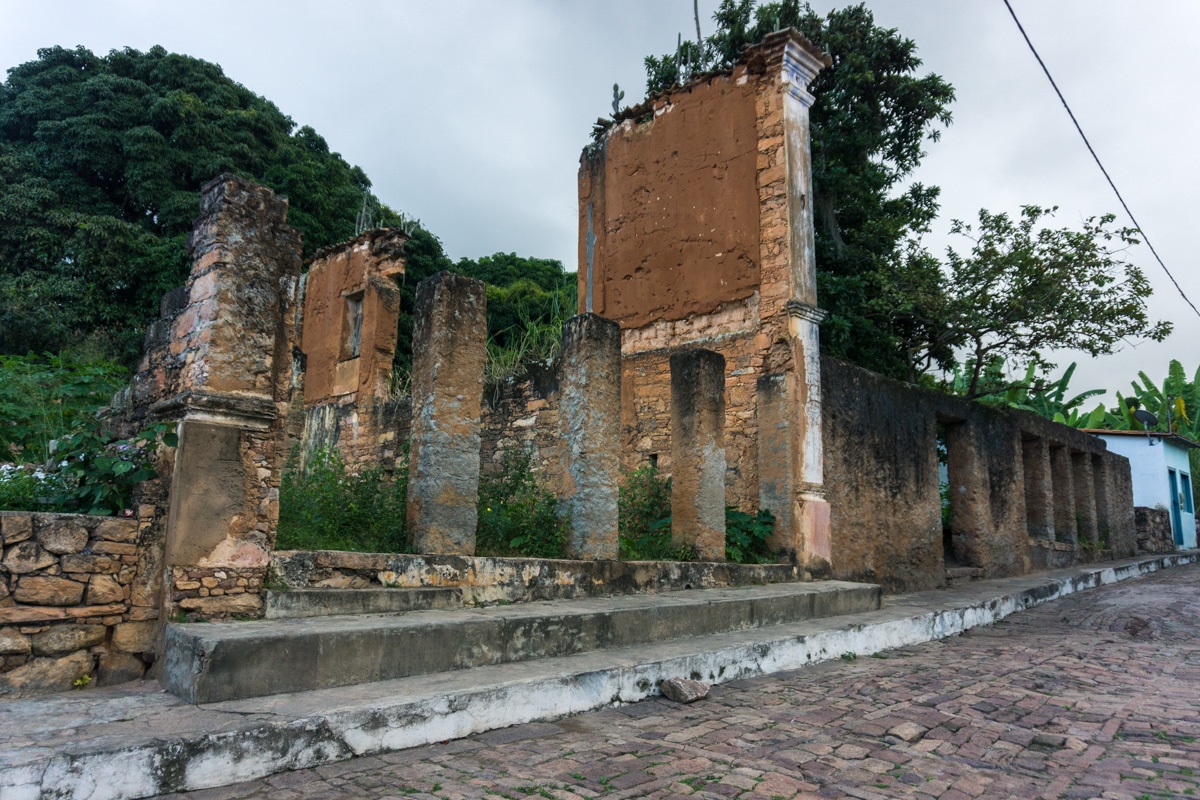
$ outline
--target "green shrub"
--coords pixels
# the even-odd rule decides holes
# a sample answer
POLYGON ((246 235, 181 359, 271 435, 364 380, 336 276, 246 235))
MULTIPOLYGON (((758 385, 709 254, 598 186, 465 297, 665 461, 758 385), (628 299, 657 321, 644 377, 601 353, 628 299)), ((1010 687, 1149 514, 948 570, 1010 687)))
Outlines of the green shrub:
POLYGON ((407 467, 402 468, 391 478, 381 467, 372 467, 351 474, 337 451, 320 450, 311 456, 302 471, 299 467, 297 450, 288 459, 282 478, 277 545, 278 549, 331 550, 389 553, 402 553, 410 550, 406 524, 407 496, 407 467))
POLYGON ((656 467, 647 465, 625 474, 619 488, 619 557, 624 560, 640 561, 647 560, 666 560, 693 561, 696 555, 690 546, 673 546, 671 538, 671 480, 661 476, 656 467))
POLYGON ((127 380, 127 370, 109 362, 88 363, 57 356, 0 356, 0 463, 11 459, 44 463, 50 456, 50 443, 91 420, 98 409, 106 405, 127 380))
POLYGON ((484 479, 480 482, 476 551, 480 556, 517 556, 543 558, 563 558, 569 524, 558 512, 558 502, 554 495, 545 489, 532 471, 532 457, 529 451, 522 449, 511 449, 504 455, 501 474, 493 478, 484 479))
POLYGON ((51 496, 51 505, 59 512, 112 515, 130 507, 133 489, 139 484, 155 476, 153 461, 160 442, 169 448, 178 445, 172 423, 157 423, 128 439, 117 439, 106 434, 97 422, 78 426, 65 436, 54 441, 51 448, 54 461, 58 464, 59 491, 51 496))
POLYGON ((61 491, 61 482, 57 475, 39 470, 11 465, 0 465, 0 511, 52 511, 51 497, 61 491))
POLYGON ((734 563, 753 564, 775 563, 778 559, 770 550, 766 541, 772 533, 776 519, 770 512, 761 508, 753 515, 739 510, 734 506, 726 506, 726 560, 734 563))

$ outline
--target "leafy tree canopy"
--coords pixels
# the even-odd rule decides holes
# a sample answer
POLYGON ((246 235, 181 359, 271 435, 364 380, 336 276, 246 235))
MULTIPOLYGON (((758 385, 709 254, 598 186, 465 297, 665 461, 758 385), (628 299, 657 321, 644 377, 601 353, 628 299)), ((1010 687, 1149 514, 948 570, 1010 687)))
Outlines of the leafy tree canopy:
POLYGON ((974 399, 996 391, 988 369, 997 364, 1053 368, 1042 354, 1050 349, 1073 349, 1095 356, 1113 353, 1121 343, 1141 338, 1162 341, 1173 329, 1169 322, 1150 320, 1145 304, 1151 290, 1142 270, 1122 257, 1124 251, 1138 242, 1133 228, 1112 228, 1113 215, 1085 220, 1080 229, 1044 227, 1054 210, 1025 205, 1018 220, 981 210, 977 227, 955 220, 951 231, 969 239, 973 245, 967 254, 948 248, 947 261, 950 273, 942 291, 919 297, 899 297, 903 287, 893 287, 883 297, 909 302, 914 316, 937 334, 910 349, 913 370, 925 371, 944 347, 963 351, 967 360, 961 395, 974 399))
POLYGON ((308 252, 353 236, 356 216, 371 185, 362 170, 345 162, 311 127, 299 127, 274 105, 227 77, 217 65, 157 47, 145 52, 124 48, 99 57, 83 47, 40 49, 38 59, 11 69, 0 87, 0 353, 58 351, 90 338, 104 343, 109 353, 129 361, 139 353, 141 328, 156 314, 160 295, 184 281, 188 266, 184 243, 198 212, 198 189, 207 181, 226 170, 260 182, 291 199, 289 222, 301 231, 308 252))
MULTIPOLYGON (((937 293, 938 270, 925 259, 909 257, 907 240, 925 231, 938 212, 938 189, 907 181, 923 157, 924 142, 938 139, 941 126, 951 122, 949 106, 955 96, 952 86, 936 74, 918 74, 922 64, 915 43, 894 30, 878 27, 865 3, 837 10, 823 16, 796 0, 756 4, 756 0, 723 0, 714 18, 718 29, 699 47, 695 41, 683 42, 676 53, 646 59, 648 94, 655 94, 707 71, 731 68, 746 47, 776 30, 793 26, 833 57, 833 66, 822 71, 811 88, 816 100, 811 110, 814 206, 820 303, 831 314, 822 327, 822 350, 893 377, 908 377, 904 342, 925 336, 925 325, 904 307, 883 302, 881 289, 901 281, 937 293)), ((945 350, 935 353, 942 366, 950 366, 954 353, 945 350)))

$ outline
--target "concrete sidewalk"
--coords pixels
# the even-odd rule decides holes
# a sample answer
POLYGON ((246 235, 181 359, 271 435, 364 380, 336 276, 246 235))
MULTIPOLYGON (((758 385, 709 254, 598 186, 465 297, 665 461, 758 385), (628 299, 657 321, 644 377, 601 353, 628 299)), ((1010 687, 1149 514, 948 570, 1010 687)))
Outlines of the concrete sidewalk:
POLYGON ((280 772, 446 740, 526 722, 545 720, 652 696, 661 678, 694 673, 716 683, 797 668, 851 653, 861 655, 949 636, 1074 592, 1197 560, 1197 552, 1130 560, 1020 578, 976 582, 960 589, 887 597, 881 611, 616 650, 317 691, 192 707, 162 692, 152 683, 0 705, 0 799, 51 796, 84 798, 135 797, 230 784, 280 772))

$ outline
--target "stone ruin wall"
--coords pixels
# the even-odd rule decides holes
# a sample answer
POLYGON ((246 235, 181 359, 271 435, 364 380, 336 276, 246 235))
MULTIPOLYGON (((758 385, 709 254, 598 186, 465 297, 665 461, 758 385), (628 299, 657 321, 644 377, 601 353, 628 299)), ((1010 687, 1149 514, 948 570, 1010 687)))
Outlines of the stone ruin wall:
POLYGON ((687 346, 708 348, 725 356, 729 376, 726 396, 727 502, 750 510, 759 507, 758 471, 743 466, 757 463, 756 377, 788 371, 794 356, 788 337, 787 303, 793 293, 789 264, 787 182, 782 97, 776 86, 782 54, 768 47, 752 65, 740 64, 731 75, 716 75, 656 99, 638 116, 619 123, 583 154, 579 181, 580 231, 579 307, 619 322, 623 331, 622 420, 625 433, 624 466, 627 470, 651 463, 670 472, 669 356, 673 350, 687 346))
POLYGON ((934 588, 942 584, 945 559, 978 569, 987 577, 1008 576, 1064 567, 1087 559, 1128 557, 1142 552, 1134 532, 1131 476, 1127 459, 1109 452, 1098 438, 1025 412, 984 406, 888 379, 828 357, 823 360, 825 475, 832 510, 834 575, 843 579, 876 581, 892 592, 934 588), (949 543, 943 538, 937 445, 940 424, 947 447, 952 518, 949 543), (1056 472, 1049 468, 1052 455, 1063 467, 1056 472))
POLYGON ((369 231, 348 242, 320 251, 314 256, 302 283, 302 311, 297 321, 301 356, 292 386, 293 397, 302 397, 304 402, 294 402, 289 427, 289 441, 303 444, 299 456, 302 463, 316 450, 335 448, 352 470, 376 464, 393 465, 400 449, 396 428, 398 409, 391 382, 400 307, 399 281, 404 279, 403 247, 408 235, 397 229, 369 231))

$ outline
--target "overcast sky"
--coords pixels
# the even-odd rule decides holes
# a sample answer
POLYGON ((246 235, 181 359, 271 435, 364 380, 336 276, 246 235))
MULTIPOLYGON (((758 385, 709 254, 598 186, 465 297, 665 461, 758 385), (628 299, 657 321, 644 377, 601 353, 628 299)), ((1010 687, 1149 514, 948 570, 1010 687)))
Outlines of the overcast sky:
MULTIPOLYGON (((692 0, 526 0, 224 1, 185 3, 162 0, 0 0, 0 69, 34 59, 40 47, 83 45, 98 53, 127 46, 143 50, 156 44, 220 64, 229 76, 272 101, 298 123, 312 125, 345 159, 364 168, 384 202, 421 219, 454 258, 504 251, 560 259, 570 271, 577 267, 576 175, 579 155, 596 118, 609 112, 612 84, 619 81, 630 104, 645 95, 643 55, 671 51, 678 32, 692 32, 692 0)), ((1196 155, 1196 132, 1200 127, 1200 50, 1193 41, 1200 24, 1200 2, 1173 0, 1134 4, 1112 0, 1013 0, 1013 5, 1126 199, 1190 298, 1200 306, 1200 279, 1192 242, 1200 161, 1196 155)), ((1058 221, 1070 224, 1119 207, 999 0, 869 0, 878 22, 915 39, 927 70, 941 74, 955 86, 954 122, 929 149, 917 179, 942 187, 942 217, 931 241, 941 249, 950 218, 973 219, 980 207, 1013 213, 1024 203, 1060 206, 1058 221)), ((1143 246, 1132 254, 1156 287, 1150 311, 1176 323, 1176 332, 1163 344, 1147 343, 1101 360, 1082 359, 1072 386, 1123 389, 1141 368, 1160 381, 1172 357, 1194 370, 1200 361, 1200 323, 1143 246)), ((700 0, 703 33, 710 33, 717 0, 700 0)), ((815 2, 822 12, 839 4, 815 2)), ((1058 354, 1063 366, 1076 356, 1058 354)))

